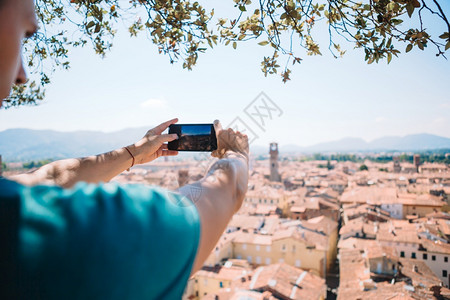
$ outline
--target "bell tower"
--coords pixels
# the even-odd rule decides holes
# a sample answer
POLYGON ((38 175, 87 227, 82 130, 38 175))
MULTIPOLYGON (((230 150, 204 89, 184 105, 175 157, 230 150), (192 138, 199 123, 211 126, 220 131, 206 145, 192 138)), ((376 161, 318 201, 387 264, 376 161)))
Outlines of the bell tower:
POLYGON ((279 155, 278 148, 278 144, 276 143, 270 143, 270 152, 269 150, 270 158, 270 181, 275 181, 279 182, 281 181, 281 177, 279 173, 278 166, 278 153, 279 155))

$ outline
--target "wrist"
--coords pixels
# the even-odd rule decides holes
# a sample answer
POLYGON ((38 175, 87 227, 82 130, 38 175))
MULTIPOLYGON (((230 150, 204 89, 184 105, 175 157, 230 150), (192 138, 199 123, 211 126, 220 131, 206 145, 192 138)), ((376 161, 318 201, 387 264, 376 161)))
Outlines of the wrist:
POLYGON ((248 154, 243 153, 232 150, 228 150, 224 153, 223 158, 230 158, 239 159, 245 161, 248 165, 248 154))
POLYGON ((212 173, 219 169, 229 177, 233 183, 233 210, 235 214, 240 208, 242 204, 246 194, 248 186, 248 161, 247 156, 239 152, 227 151, 227 154, 221 159, 214 164, 211 169, 212 173))
POLYGON ((129 167, 125 170, 130 171, 130 168, 134 166, 136 164, 136 160, 134 155, 132 151, 130 146, 126 146, 122 148, 127 152, 128 156, 129 154, 129 159, 128 157, 127 162, 131 159, 131 164, 129 164, 129 167))

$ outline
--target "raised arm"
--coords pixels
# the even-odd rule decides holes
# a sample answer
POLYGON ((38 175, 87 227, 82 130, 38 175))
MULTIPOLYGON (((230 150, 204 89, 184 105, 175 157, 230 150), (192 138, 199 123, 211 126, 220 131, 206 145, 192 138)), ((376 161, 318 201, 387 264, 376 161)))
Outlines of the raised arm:
MULTIPOLYGON (((81 158, 67 159, 53 162, 42 167, 32 172, 15 176, 10 179, 25 185, 48 184, 55 184, 67 188, 72 186, 81 181, 91 183, 107 182, 131 166, 133 159, 129 152, 124 147, 107 153, 81 158)), ((168 156, 177 155, 177 151, 168 150, 166 142, 172 141, 177 138, 177 134, 161 134, 170 125, 176 123, 179 119, 172 119, 148 131, 144 137, 138 142, 127 147, 135 159, 134 165, 145 163, 153 160, 161 156, 168 156)))
POLYGON ((218 149, 212 154, 220 159, 210 168, 205 178, 195 183, 180 188, 179 192, 189 198, 194 194, 199 195, 199 198, 192 199, 196 206, 200 216, 201 224, 201 234, 200 241, 195 262, 192 270, 192 274, 199 270, 215 246, 234 213, 238 211, 244 199, 248 184, 248 157, 249 149, 247 136, 237 132, 236 133, 231 129, 221 131, 217 123, 218 141, 218 149))

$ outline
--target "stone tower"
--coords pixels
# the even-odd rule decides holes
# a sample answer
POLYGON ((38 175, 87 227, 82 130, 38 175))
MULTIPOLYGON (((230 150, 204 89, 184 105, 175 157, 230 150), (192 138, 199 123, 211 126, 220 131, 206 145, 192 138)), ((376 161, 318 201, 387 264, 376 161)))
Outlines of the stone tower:
POLYGON ((278 148, 278 144, 276 143, 270 143, 270 152, 269 150, 270 158, 270 181, 275 181, 279 182, 281 181, 281 177, 279 173, 278 166, 278 153, 279 155, 278 148))
POLYGON ((419 172, 420 160, 420 156, 419 154, 415 154, 413 157, 413 163, 416 169, 417 174, 419 172))
POLYGON ((393 169, 394 173, 400 173, 401 171, 401 167, 400 163, 399 158, 398 156, 394 156, 393 159, 393 164, 394 162, 393 169))

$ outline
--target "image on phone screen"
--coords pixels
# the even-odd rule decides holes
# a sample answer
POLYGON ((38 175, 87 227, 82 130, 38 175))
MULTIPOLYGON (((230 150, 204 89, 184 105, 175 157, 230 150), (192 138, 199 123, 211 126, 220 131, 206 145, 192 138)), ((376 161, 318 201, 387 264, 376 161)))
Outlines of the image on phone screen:
POLYGON ((217 149, 217 142, 216 135, 213 124, 174 124, 169 126, 169 134, 175 133, 178 135, 178 139, 174 141, 168 143, 168 150, 187 151, 193 151, 208 152, 213 151, 217 149))

